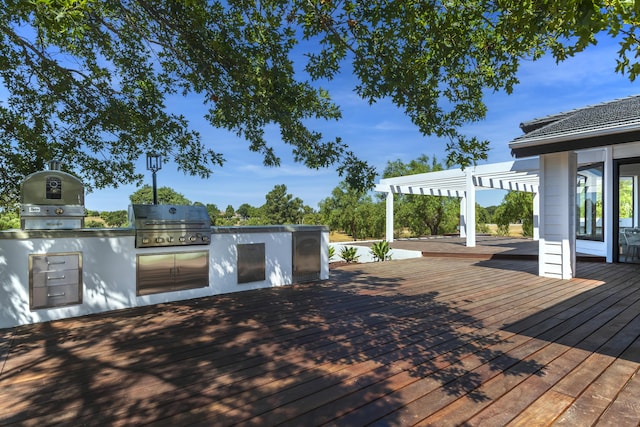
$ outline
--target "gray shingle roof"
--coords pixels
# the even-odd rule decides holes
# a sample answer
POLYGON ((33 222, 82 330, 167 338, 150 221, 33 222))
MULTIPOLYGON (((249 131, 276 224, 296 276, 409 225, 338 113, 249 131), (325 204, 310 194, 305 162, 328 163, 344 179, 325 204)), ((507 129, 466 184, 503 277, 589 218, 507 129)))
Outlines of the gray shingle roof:
MULTIPOLYGON (((527 152, 535 151, 533 147, 538 147, 553 144, 553 151, 561 151, 561 145, 570 142, 572 149, 576 146, 577 141, 591 139, 596 137, 600 138, 598 144, 607 145, 602 138, 608 134, 623 134, 638 131, 640 127, 640 95, 635 95, 560 113, 551 115, 525 122, 520 125, 525 134, 514 139, 509 144, 514 154, 518 155, 518 151, 525 147, 527 152)), ((594 142, 592 141, 586 144, 592 147, 594 142)))

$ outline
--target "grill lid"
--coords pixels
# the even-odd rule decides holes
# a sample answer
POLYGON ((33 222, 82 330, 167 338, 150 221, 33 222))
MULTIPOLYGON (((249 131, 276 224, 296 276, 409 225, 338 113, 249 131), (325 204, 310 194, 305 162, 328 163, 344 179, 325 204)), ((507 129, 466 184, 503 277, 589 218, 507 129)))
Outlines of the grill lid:
POLYGON ((168 205, 156 205, 134 204, 130 206, 129 215, 131 224, 137 229, 172 228, 197 228, 210 229, 211 223, 206 207, 202 206, 168 205))
POLYGON ((136 247, 149 247, 209 244, 211 236, 211 222, 205 206, 166 205, 149 205, 135 204, 129 206, 129 221, 136 230, 136 247))

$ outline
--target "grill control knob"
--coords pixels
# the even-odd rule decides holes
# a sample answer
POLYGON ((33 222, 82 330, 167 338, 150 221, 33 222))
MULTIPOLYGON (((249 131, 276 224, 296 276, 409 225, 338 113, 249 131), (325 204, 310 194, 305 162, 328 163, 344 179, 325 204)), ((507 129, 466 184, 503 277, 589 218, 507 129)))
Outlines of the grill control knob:
POLYGON ((57 208, 56 207, 55 212, 58 215, 62 215, 64 213, 64 209, 62 208, 57 208))
POLYGON ((207 242, 209 241, 209 237, 207 236, 202 236, 202 240, 203 242, 207 242))
POLYGON ((174 241, 174 238, 171 236, 167 238, 167 242, 171 243, 172 242, 174 241))
POLYGON ((157 237, 156 239, 156 243, 164 243, 165 239, 161 237, 157 237))
POLYGON ((180 238, 179 236, 179 241, 181 242, 185 242, 186 240, 187 239, 183 236, 181 236, 180 238))
POLYGON ((192 235, 192 236, 189 237, 189 239, 191 242, 195 242, 197 239, 197 237, 192 235))

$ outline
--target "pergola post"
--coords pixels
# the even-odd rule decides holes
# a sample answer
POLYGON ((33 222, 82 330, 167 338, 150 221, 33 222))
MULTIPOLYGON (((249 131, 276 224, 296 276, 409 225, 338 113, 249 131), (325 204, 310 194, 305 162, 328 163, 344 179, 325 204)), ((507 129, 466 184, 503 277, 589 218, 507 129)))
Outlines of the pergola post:
POLYGON ((389 191, 386 197, 386 226, 385 224, 386 232, 386 242, 394 242, 394 196, 393 192, 389 191))
POLYGON ((476 203, 475 186, 473 179, 473 170, 470 168, 465 171, 466 177, 466 189, 465 193, 466 205, 466 247, 476 247, 476 222, 475 207, 476 203))
POLYGON ((467 207, 466 200, 466 196, 464 196, 460 198, 460 205, 459 209, 460 211, 459 232, 459 236, 462 237, 466 237, 467 233, 466 232, 467 225, 466 220, 466 205, 467 207))

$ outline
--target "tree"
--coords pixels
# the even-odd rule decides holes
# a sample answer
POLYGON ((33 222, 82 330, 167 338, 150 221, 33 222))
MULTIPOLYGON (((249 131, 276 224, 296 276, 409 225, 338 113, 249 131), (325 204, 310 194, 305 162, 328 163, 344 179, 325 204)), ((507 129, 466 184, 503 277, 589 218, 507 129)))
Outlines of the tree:
POLYGON ((503 234, 508 234, 509 230, 509 225, 513 223, 522 223, 523 236, 528 237, 533 236, 533 202, 534 194, 515 191, 510 191, 505 196, 502 203, 497 207, 494 218, 499 228, 499 232, 503 234))
MULTIPOLYGON (((411 230, 412 234, 420 236, 427 234, 435 235, 454 232, 459 222, 459 202, 458 198, 426 195, 415 195, 397 194, 396 198, 397 214, 397 226, 402 228, 407 227, 411 230)), ((388 162, 383 174, 384 178, 431 172, 443 170, 443 166, 434 157, 431 161, 427 155, 422 155, 406 164, 399 160, 388 162)))
POLYGON ((309 0, 244 2, 215 0, 177 1, 83 1, 11 0, 0 9, 0 74, 6 99, 0 105, 0 202, 6 205, 17 199, 17 184, 24 175, 41 170, 47 160, 58 158, 90 188, 142 182, 142 175, 134 169, 135 160, 151 150, 173 160, 181 171, 207 178, 224 160, 224 156, 208 147, 183 116, 168 111, 169 97, 193 95, 207 107, 206 118, 212 126, 226 129, 248 140, 250 150, 262 153, 264 165, 279 165, 279 156, 265 138, 265 127, 277 125, 283 142, 291 145, 295 159, 314 169, 334 165, 350 185, 372 184, 376 171, 358 158, 340 138, 328 140, 307 125, 315 119, 338 120, 342 115, 326 90, 320 87, 346 67, 358 80, 354 91, 371 104, 386 97, 403 109, 423 134, 447 138, 450 162, 466 165, 485 158, 489 143, 459 133, 460 126, 485 117, 484 92, 513 90, 520 61, 539 58, 547 52, 560 62, 596 42, 595 35, 605 32, 621 41, 616 70, 634 79, 640 71, 637 40, 639 1, 623 0, 604 2, 566 0, 559 8, 555 2, 479 1, 426 2, 414 0, 392 2, 309 0), (303 57, 307 63, 293 63, 303 57))
POLYGON ((217 223, 220 212, 219 208, 214 204, 205 204, 211 223, 211 225, 217 225, 217 223))
POLYGON ((384 205, 380 203, 374 203, 371 198, 363 191, 350 187, 346 181, 342 181, 340 185, 333 190, 331 196, 326 198, 319 203, 320 211, 321 216, 324 218, 323 222, 329 226, 331 230, 340 230, 345 232, 355 239, 362 239, 370 237, 381 237, 384 233, 384 205))
POLYGON ((287 193, 287 186, 283 184, 277 185, 265 196, 266 201, 262 208, 264 219, 270 224, 299 224, 305 211, 303 201, 299 198, 287 193))
POLYGON ((228 205, 225 210, 225 218, 230 219, 234 217, 236 213, 235 210, 232 205, 228 205))
POLYGON ((128 212, 125 210, 119 210, 115 211, 105 211, 101 212, 100 216, 105 222, 109 227, 122 227, 128 223, 128 212))
MULTIPOLYGON (((191 205, 192 203, 183 195, 168 187, 159 187, 157 190, 157 199, 159 204, 184 205, 191 205)), ((130 200, 132 204, 153 204, 153 188, 149 185, 145 185, 130 196, 130 200)))
POLYGON ((237 213, 245 220, 256 215, 257 208, 254 207, 247 203, 242 203, 237 210, 237 213))

